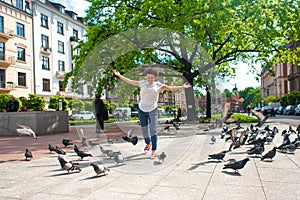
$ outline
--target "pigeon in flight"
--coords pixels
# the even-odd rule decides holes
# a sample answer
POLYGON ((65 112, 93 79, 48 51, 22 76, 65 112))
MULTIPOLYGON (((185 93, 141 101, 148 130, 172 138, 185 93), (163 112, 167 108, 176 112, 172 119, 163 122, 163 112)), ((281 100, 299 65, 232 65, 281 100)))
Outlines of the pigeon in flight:
POLYGON ((28 126, 17 124, 20 128, 17 128, 16 130, 19 134, 24 135, 32 136, 33 138, 37 140, 36 133, 28 126))
POLYGON ((130 142, 134 145, 136 145, 138 141, 138 140, 137 136, 133 136, 132 138, 132 134, 134 130, 132 129, 130 129, 125 137, 124 135, 123 138, 123 139, 128 142, 130 142))
POLYGON ((111 170, 109 169, 103 165, 99 165, 92 163, 91 162, 90 166, 93 166, 94 170, 98 176, 100 174, 107 175, 106 172, 111 170))
POLYGON ((250 159, 249 158, 245 158, 245 159, 238 161, 229 163, 224 165, 223 169, 231 169, 236 170, 233 172, 238 173, 238 170, 244 168, 244 167, 249 160, 250 162, 250 159))
POLYGON ((271 159, 271 162, 273 158, 276 154, 276 151, 277 147, 274 147, 274 148, 262 156, 261 158, 262 162, 264 159, 271 159))
POLYGON ((76 170, 81 171, 80 166, 79 168, 78 163, 69 162, 65 160, 65 159, 60 156, 58 156, 58 159, 62 169, 67 170, 69 174, 70 171, 76 170))
POLYGON ((73 144, 71 141, 73 140, 68 139, 64 139, 66 138, 62 139, 62 144, 66 147, 70 145, 74 145, 73 144))
POLYGON ((164 162, 165 157, 166 159, 166 155, 163 151, 162 153, 157 155, 157 159, 158 157, 160 163, 160 161, 164 162))
POLYGON ((33 158, 32 152, 31 152, 26 148, 24 155, 25 155, 26 160, 27 162, 29 157, 29 161, 32 157, 33 158))

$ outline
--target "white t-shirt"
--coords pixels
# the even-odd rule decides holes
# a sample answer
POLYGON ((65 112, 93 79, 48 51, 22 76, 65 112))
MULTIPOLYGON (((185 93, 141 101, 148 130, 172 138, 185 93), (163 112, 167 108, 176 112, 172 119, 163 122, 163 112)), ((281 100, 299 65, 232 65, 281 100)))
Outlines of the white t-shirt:
POLYGON ((157 81, 156 80, 153 84, 149 84, 148 81, 144 80, 139 81, 140 91, 140 97, 139 108, 144 112, 149 112, 157 108, 158 104, 157 106, 160 91, 161 91, 162 86, 164 86, 163 84, 157 81))

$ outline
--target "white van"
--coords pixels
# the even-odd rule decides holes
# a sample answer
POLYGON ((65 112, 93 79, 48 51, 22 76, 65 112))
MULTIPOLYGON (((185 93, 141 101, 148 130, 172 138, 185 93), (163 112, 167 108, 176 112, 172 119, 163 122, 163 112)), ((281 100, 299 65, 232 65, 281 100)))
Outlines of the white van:
POLYGON ((131 115, 131 108, 127 107, 120 107, 116 108, 113 112, 113 117, 117 119, 124 119, 122 120, 129 118, 131 115))

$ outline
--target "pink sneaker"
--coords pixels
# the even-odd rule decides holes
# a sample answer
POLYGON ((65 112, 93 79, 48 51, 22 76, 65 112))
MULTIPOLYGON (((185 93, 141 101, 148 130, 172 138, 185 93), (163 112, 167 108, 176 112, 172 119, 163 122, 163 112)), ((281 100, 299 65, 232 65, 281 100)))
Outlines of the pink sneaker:
POLYGON ((151 143, 148 144, 147 143, 144 149, 144 153, 145 151, 146 153, 149 152, 151 145, 151 143))

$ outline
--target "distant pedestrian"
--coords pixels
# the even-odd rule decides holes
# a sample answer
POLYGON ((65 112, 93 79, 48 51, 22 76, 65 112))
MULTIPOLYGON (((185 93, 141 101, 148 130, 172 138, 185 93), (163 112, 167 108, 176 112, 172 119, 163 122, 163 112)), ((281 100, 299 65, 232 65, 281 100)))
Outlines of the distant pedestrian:
POLYGON ((251 108, 249 104, 247 107, 248 116, 250 116, 251 108))
POLYGON ((17 112, 19 109, 19 102, 15 100, 15 97, 14 96, 10 96, 10 101, 6 103, 6 112, 17 112))
POLYGON ((104 128, 104 120, 107 120, 108 118, 108 114, 103 101, 104 100, 100 99, 101 97, 101 96, 100 94, 96 94, 96 97, 94 102, 94 106, 96 118, 98 125, 96 125, 96 132, 98 133, 103 132, 104 128), (99 124, 100 128, 101 129, 97 129, 99 124))
POLYGON ((177 111, 177 115, 176 119, 179 123, 181 116, 182 118, 182 111, 180 107, 179 107, 177 111))

